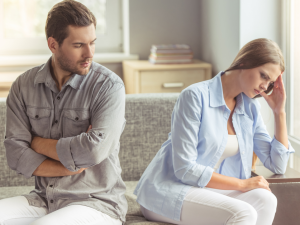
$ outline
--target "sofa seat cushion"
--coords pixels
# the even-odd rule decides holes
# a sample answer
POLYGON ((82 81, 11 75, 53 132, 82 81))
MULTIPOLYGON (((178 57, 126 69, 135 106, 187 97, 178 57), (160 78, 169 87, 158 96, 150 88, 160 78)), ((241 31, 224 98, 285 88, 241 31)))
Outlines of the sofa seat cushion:
MULTIPOLYGON (((128 202, 128 211, 126 217, 126 224, 124 225, 168 225, 168 223, 152 222, 146 220, 143 216, 140 209, 139 205, 136 201, 136 197, 133 193, 134 190, 138 182, 139 181, 127 181, 125 182, 126 186, 126 192, 125 196, 128 202)), ((34 189, 34 186, 15 186, 11 187, 0 187, 0 200, 6 198, 28 194, 30 191, 34 189)))
POLYGON ((10 187, 0 187, 0 200, 6 198, 15 197, 13 196, 18 196, 22 195, 27 194, 32 190, 34 189, 34 186, 14 186, 10 187))

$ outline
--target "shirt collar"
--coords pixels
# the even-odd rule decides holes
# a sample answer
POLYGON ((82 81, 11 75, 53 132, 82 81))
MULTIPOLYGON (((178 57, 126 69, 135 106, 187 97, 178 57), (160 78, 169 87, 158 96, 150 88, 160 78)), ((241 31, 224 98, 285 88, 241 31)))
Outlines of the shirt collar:
MULTIPOLYGON (((56 85, 51 75, 50 69, 51 63, 51 58, 53 57, 50 57, 47 62, 43 65, 37 73, 37 74, 34 81, 34 85, 38 84, 39 83, 44 83, 49 87, 56 85)), ((91 73, 92 65, 91 66, 90 70, 87 75, 83 75, 73 74, 72 76, 67 82, 64 86, 70 85, 72 88, 80 90, 81 85, 84 79, 91 73)))
MULTIPOLYGON (((213 78, 209 84, 209 99, 210 107, 215 107, 226 106, 226 105, 223 94, 223 89, 222 87, 221 76, 225 73, 221 71, 213 78)), ((240 93, 236 98, 236 103, 235 112, 238 114, 244 114, 245 110, 244 108, 244 104, 243 93, 240 93)))
POLYGON ((50 69, 51 57, 50 57, 47 62, 43 65, 41 67, 37 73, 35 78, 34 81, 34 85, 38 84, 39 83, 46 83, 47 74, 49 74, 51 77, 50 69))

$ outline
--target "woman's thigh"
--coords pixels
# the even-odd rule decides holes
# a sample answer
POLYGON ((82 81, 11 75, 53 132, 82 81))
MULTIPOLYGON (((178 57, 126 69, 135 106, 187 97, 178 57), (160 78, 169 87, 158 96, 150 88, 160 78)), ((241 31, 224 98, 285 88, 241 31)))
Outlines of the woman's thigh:
POLYGON ((34 221, 35 220, 47 214, 47 209, 39 207, 30 206, 27 200, 24 196, 18 196, 14 197, 0 200, 0 225, 28 225, 34 221))
POLYGON ((104 225, 102 224, 109 225, 121 225, 122 223, 120 220, 113 218, 108 215, 89 207, 80 205, 71 205, 53 212, 37 220, 36 220, 32 223, 29 225, 63 225, 104 225))
POLYGON ((277 199, 275 195, 269 191, 265 189, 260 188, 251 190, 252 191, 244 192, 244 193, 239 191, 233 190, 222 190, 207 188, 207 190, 208 190, 228 196, 248 203, 254 207, 258 214, 257 225, 271 225, 274 219, 275 213, 276 213, 277 203, 277 199))
POLYGON ((257 214, 255 210, 251 205, 246 202, 230 197, 220 193, 214 192, 210 190, 204 188, 200 188, 192 187, 189 191, 185 197, 182 208, 181 213, 181 217, 180 221, 176 221, 159 215, 148 210, 142 207, 142 211, 144 215, 148 220, 172 223, 174 224, 185 225, 187 224, 192 225, 217 225, 221 224, 250 225, 256 225, 257 214))

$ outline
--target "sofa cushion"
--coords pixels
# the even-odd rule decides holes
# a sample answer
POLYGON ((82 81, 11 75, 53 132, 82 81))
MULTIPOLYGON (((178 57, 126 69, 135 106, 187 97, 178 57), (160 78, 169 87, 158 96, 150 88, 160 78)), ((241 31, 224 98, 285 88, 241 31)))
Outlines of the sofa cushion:
POLYGON ((162 145, 168 138, 168 134, 171 130, 171 115, 175 104, 180 93, 156 93, 154 94, 127 94, 126 98, 125 119, 127 120, 125 128, 120 139, 120 151, 119 155, 122 172, 122 177, 124 181, 134 181, 139 180, 141 176, 162 145))
POLYGON ((34 189, 34 186, 15 186, 13 187, 1 187, 0 190, 0 200, 6 198, 15 197, 13 196, 18 196, 22 195, 27 194, 32 190, 34 189))

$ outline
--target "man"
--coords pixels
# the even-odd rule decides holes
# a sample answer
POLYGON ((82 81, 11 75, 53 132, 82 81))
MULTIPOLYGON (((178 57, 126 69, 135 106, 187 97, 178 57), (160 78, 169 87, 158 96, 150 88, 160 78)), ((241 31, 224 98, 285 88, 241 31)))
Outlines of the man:
POLYGON ((106 68, 92 61, 95 49, 96 33, 95 35, 96 20, 92 13, 81 3, 70 0, 66 0, 55 5, 48 14, 46 25, 46 34, 49 48, 53 55, 46 64, 34 68, 21 75, 13 84, 7 99, 7 120, 5 146, 7 155, 8 165, 14 170, 28 178, 35 176, 35 189, 27 195, 0 200, 0 224, 40 225, 81 224, 92 224, 119 225, 124 223, 127 210, 127 203, 124 195, 125 191, 125 185, 121 177, 121 170, 118 156, 119 148, 119 140, 125 125, 125 91, 123 82, 118 76, 106 68))

